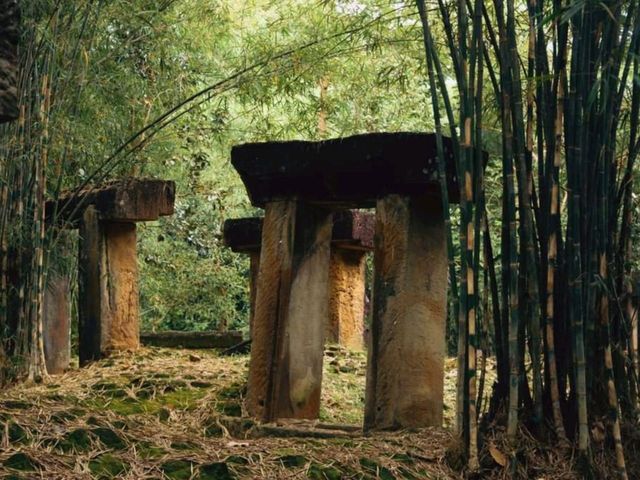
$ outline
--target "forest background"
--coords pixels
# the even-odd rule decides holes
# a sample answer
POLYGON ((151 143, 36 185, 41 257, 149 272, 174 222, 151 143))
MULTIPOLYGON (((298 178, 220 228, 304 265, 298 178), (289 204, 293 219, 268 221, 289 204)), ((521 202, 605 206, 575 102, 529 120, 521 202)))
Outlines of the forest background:
MULTIPOLYGON (((108 178, 125 175, 158 177, 177 181, 176 215, 158 222, 139 225, 139 255, 141 274, 141 310, 144 329, 166 330, 246 329, 248 314, 248 261, 222 246, 221 229, 225 219, 260 213, 250 205, 244 189, 229 160, 231 145, 251 141, 328 138, 375 131, 434 131, 430 110, 421 27, 414 2, 265 0, 242 2, 195 0, 80 2, 37 0, 23 11, 24 22, 39 32, 43 48, 51 50, 51 68, 56 70, 59 82, 69 86, 53 101, 49 132, 49 170, 47 190, 51 196, 61 189, 73 189, 97 172, 98 177, 108 170, 108 178), (102 166, 130 137, 186 99, 211 86, 216 86, 179 109, 156 134, 155 128, 136 138, 106 170, 102 166)), ((51 257, 50 268, 75 272, 73 248, 62 258, 51 257)), ((489 149, 492 136, 500 137, 487 123, 489 149)))

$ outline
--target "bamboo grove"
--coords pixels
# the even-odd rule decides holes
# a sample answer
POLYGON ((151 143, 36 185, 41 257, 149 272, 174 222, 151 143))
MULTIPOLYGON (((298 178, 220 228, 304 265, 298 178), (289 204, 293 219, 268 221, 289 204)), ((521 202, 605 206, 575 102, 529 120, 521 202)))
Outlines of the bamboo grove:
POLYGON ((63 171, 70 161, 73 136, 67 119, 77 111, 83 88, 82 76, 85 69, 81 56, 89 47, 97 10, 92 3, 74 5, 59 1, 55 8, 47 9, 44 4, 32 3, 21 5, 22 22, 20 26, 17 85, 18 97, 18 117, 16 121, 0 126, 0 268, 1 295, 0 303, 0 385, 23 376, 36 381, 46 375, 42 338, 45 279, 47 262, 54 239, 59 240, 59 230, 45 227, 45 200, 58 194, 62 186, 63 171), (74 35, 65 36, 70 29, 74 35))
POLYGON ((632 301, 637 292, 631 257, 634 170, 640 147, 638 129, 640 102, 640 8, 638 1, 542 0, 465 0, 428 2, 417 0, 423 29, 432 108, 438 134, 450 134, 458 146, 456 162, 461 181, 459 261, 453 259, 455 233, 450 230, 449 241, 453 312, 459 323, 458 433, 463 437, 470 469, 478 469, 478 418, 477 399, 481 398, 484 375, 476 369, 478 349, 485 350, 490 340, 497 362, 497 377, 488 414, 482 417, 485 437, 500 422, 514 445, 523 430, 562 446, 575 445, 588 472, 594 439, 593 424, 607 424, 614 447, 618 477, 627 478, 621 423, 638 424, 638 329, 632 301), (500 129, 502 155, 489 161, 502 165, 500 223, 487 217, 482 156, 487 127, 500 129), (446 82, 442 59, 450 57, 456 82, 458 110, 446 82), (435 45, 434 25, 441 26, 447 34, 446 44, 435 45), (498 112, 492 125, 482 117, 490 110, 498 112), (492 238, 500 243, 499 255, 495 253, 492 238))

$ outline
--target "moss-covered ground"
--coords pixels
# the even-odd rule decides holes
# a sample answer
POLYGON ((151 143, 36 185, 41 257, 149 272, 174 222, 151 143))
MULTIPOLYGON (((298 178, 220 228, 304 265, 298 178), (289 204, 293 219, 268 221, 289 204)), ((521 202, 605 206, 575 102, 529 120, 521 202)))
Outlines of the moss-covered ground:
MULTIPOLYGON (((445 448, 451 436, 443 429, 325 439, 260 437, 232 438, 222 419, 242 416, 248 356, 220 357, 214 352, 159 349, 144 349, 134 354, 124 354, 48 379, 42 384, 21 384, 0 392, 0 478, 90 479, 232 479, 236 478, 385 479, 445 479, 459 477, 444 462, 445 448)), ((321 422, 358 425, 362 422, 366 361, 365 354, 330 346, 326 352, 321 422)))

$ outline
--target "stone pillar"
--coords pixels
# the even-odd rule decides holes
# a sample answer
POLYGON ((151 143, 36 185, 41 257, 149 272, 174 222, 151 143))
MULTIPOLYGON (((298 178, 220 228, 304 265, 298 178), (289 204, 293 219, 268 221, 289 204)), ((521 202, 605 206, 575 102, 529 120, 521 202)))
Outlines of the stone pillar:
POLYGON ((363 350, 363 338, 365 307, 365 294, 366 272, 365 266, 366 252, 359 249, 340 248, 339 246, 333 246, 331 252, 330 271, 329 318, 325 334, 327 342, 337 343, 345 347, 357 350, 363 350))
POLYGON ((260 262, 260 250, 249 252, 250 258, 250 275, 249 284, 250 306, 249 329, 249 337, 250 339, 253 331, 253 324, 255 313, 256 293, 259 270, 260 262))
POLYGON ((332 226, 332 215, 330 211, 291 200, 269 202, 265 207, 257 290, 248 385, 247 405, 250 414, 264 421, 280 418, 317 418, 319 413, 322 373, 324 331, 328 315, 328 272, 332 226))
POLYGON ((100 221, 97 210, 93 206, 89 206, 84 213, 80 227, 79 311, 79 343, 80 365, 104 357, 113 351, 132 350, 139 348, 139 312, 138 271, 136 251, 136 223, 100 221))
POLYGON ((70 360, 70 310, 69 305, 70 297, 70 278, 66 275, 61 275, 50 271, 47 281, 44 297, 43 338, 46 366, 49 374, 62 374, 69 368, 70 360))
POLYGON ((440 200, 436 198, 422 198, 390 195, 378 201, 376 222, 374 300, 365 405, 365 429, 389 429, 434 426, 440 426, 442 422, 445 343, 447 276, 447 259, 444 223, 440 200))

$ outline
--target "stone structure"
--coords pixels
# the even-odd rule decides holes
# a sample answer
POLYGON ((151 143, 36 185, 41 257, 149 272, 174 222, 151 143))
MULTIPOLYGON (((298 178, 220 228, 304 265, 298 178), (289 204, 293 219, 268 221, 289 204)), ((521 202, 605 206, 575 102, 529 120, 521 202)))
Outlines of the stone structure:
MULTIPOLYGON (((444 369, 447 268, 443 215, 441 209, 441 185, 437 171, 436 137, 432 134, 399 133, 364 135, 320 142, 290 142, 239 145, 232 150, 232 163, 240 174, 254 205, 266 208, 257 292, 247 403, 250 414, 268 421, 280 417, 317 418, 321 385, 322 347, 322 326, 327 320, 328 228, 332 212, 349 208, 376 208, 374 305, 373 310, 366 393, 365 429, 441 425, 444 369)), ((460 193, 453 158, 451 140, 444 138, 449 202, 458 202, 460 193)))
POLYGON ((18 67, 17 49, 19 38, 19 13, 18 2, 15 0, 0 0, 0 123, 15 120, 18 116, 18 97, 17 93, 18 67))
MULTIPOLYGON (((348 210, 334 214, 331 247, 329 273, 329 310, 327 322, 325 326, 325 341, 338 344, 353 349, 363 349, 363 326, 365 311, 365 254, 373 249, 373 238, 375 219, 373 215, 363 212, 348 210)), ((248 254, 250 258, 250 331, 252 331, 260 256, 260 250, 262 231, 262 217, 247 218, 227 220, 224 225, 224 240, 226 245, 236 252, 248 254)))
POLYGON ((48 374, 62 374, 70 367, 70 330, 71 326, 70 317, 70 280, 69 276, 55 272, 49 272, 44 296, 43 339, 46 365, 48 374))
POLYGON ((249 284, 250 306, 249 326, 250 336, 253 329, 253 321, 255 308, 256 294, 256 288, 260 259, 260 249, 262 230, 262 218, 258 217, 250 217, 240 219, 226 220, 223 227, 223 237, 225 245, 235 252, 248 255, 250 259, 250 273, 249 284))
MULTIPOLYGON (((49 222, 65 225, 69 228, 80 227, 79 266, 79 356, 81 365, 108 355, 112 351, 135 349, 139 347, 139 315, 138 274, 136 244, 136 222, 157 220, 160 216, 173 215, 175 195, 175 183, 170 181, 129 179, 63 196, 55 202, 47 203, 47 215, 49 222)), ((51 299, 54 304, 63 300, 51 299)))

